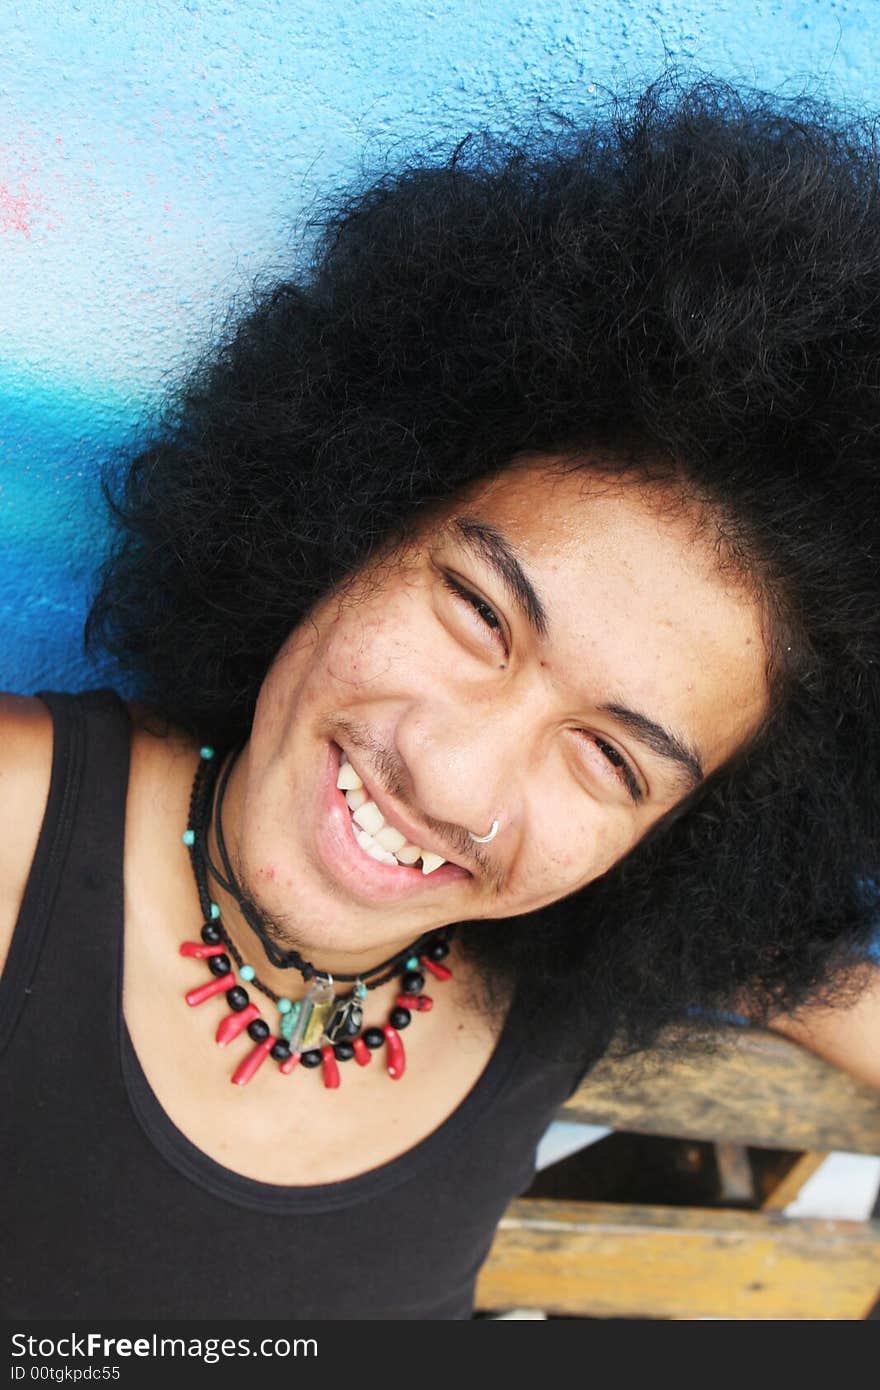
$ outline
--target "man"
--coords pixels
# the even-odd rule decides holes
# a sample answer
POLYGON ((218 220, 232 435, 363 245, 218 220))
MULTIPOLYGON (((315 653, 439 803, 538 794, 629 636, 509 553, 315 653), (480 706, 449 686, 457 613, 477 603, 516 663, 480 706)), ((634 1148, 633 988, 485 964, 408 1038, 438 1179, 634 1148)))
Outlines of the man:
POLYGON ((637 1046, 745 1000, 757 1019, 785 1018, 843 1065, 872 1074, 854 1038, 878 1016, 862 955, 872 932, 878 691, 876 460, 875 324, 868 314, 880 224, 865 208, 857 145, 836 165, 837 127, 710 88, 687 94, 650 91, 630 114, 531 154, 487 151, 387 181, 345 205, 325 235, 313 273, 270 292, 182 390, 128 472, 121 542, 108 563, 90 627, 141 673, 145 700, 127 708, 110 692, 6 702, 2 791, 12 830, 0 857, 11 1025, 4 1083, 22 1128, 17 1203, 58 1272, 9 1276, 11 1311, 195 1315, 436 1318, 468 1316, 475 1274, 505 1203, 528 1182, 535 1140, 613 1033, 637 1046), (106 1142, 71 1140, 74 1117, 85 1112, 106 1142), (29 1191, 41 1162, 51 1168, 50 1198, 29 1191))

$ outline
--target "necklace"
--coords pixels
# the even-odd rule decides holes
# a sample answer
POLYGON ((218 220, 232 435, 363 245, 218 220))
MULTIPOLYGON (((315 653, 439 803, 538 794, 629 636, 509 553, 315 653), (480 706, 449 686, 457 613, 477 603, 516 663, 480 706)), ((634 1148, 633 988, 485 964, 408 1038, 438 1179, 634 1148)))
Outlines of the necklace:
POLYGON ((267 938, 255 906, 245 899, 236 883, 223 837, 220 811, 229 776, 240 749, 235 750, 225 767, 215 805, 217 761, 213 748, 202 747, 191 794, 188 826, 182 837, 188 848, 204 920, 199 941, 183 942, 179 954, 205 960, 213 979, 184 995, 191 1007, 224 992, 230 1012, 218 1025, 214 1040, 224 1047, 246 1031, 255 1045, 231 1074, 233 1084, 246 1085, 270 1055, 285 1075, 301 1064, 307 1069, 321 1067, 324 1086, 333 1090, 340 1085, 339 1063, 353 1059, 362 1067, 371 1063, 373 1050, 386 1047, 386 1069, 391 1079, 401 1079, 407 1062, 400 1032, 410 1024, 413 1012, 429 1012, 434 999, 423 992, 426 973, 443 982, 452 976, 443 962, 448 953, 452 927, 424 934, 406 948, 359 976, 336 976, 337 981, 354 982, 350 993, 337 996, 333 976, 304 961, 296 951, 283 951, 267 938), (254 967, 245 962, 223 925, 219 905, 211 899, 208 884, 209 872, 235 899, 249 925, 253 927, 270 961, 281 968, 295 967, 310 987, 300 1002, 279 995, 258 979, 254 967), (383 1027, 363 1027, 363 1004, 370 990, 400 975, 401 987, 383 1027), (251 985, 274 1004, 278 1014, 276 1036, 240 980, 251 985), (212 813, 225 876, 213 865, 208 848, 208 832, 212 813))

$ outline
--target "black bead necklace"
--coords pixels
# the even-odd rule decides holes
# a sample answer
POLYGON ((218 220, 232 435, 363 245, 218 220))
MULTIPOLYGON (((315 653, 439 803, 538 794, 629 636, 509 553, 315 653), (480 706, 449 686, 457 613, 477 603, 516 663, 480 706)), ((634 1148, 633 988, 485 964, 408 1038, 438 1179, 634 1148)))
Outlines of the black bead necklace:
POLYGON ((387 1073, 396 1080, 404 1074, 406 1062, 400 1031, 409 1025, 413 1011, 426 1012, 433 1007, 432 997, 423 993, 426 972, 443 981, 452 973, 442 962, 448 954, 453 927, 421 935, 414 943, 360 976, 340 975, 335 980, 354 984, 347 996, 337 996, 330 974, 303 960, 296 951, 283 951, 268 937, 256 906, 244 897, 234 877, 223 836, 221 810, 228 779, 242 747, 235 749, 226 763, 215 802, 218 762, 213 748, 202 747, 190 799, 189 825, 182 838, 188 847, 204 920, 200 942, 183 942, 180 954, 205 960, 214 979, 186 993, 187 1004, 194 1006, 223 992, 231 1012, 222 1020, 214 1037, 224 1047, 246 1031, 255 1046, 232 1073, 233 1084, 246 1084, 270 1054, 282 1073, 289 1074, 301 1062, 306 1069, 321 1067, 324 1085, 334 1090, 340 1083, 338 1063, 353 1059, 362 1067, 372 1061, 372 1052, 385 1046, 387 1073), (246 963, 222 924, 219 906, 210 898, 208 872, 234 898, 249 926, 254 930, 270 962, 280 968, 296 968, 309 985, 305 998, 297 1002, 281 996, 259 980, 253 967, 246 963), (384 1026, 363 1028, 363 1003, 369 991, 400 974, 401 990, 384 1026), (272 1001, 280 1015, 276 1037, 232 969, 234 960, 240 978, 272 1001), (213 812, 216 838, 226 876, 213 865, 208 848, 208 829, 213 812))

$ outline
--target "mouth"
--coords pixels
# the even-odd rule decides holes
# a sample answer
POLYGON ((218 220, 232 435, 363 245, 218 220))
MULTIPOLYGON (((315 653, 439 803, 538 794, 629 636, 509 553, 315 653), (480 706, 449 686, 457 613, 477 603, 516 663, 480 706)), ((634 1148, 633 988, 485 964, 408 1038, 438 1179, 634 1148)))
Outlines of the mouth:
POLYGON ((397 899, 469 879, 473 876, 461 865, 448 861, 429 846, 420 845, 408 834, 406 825, 396 825, 377 804, 371 791, 340 746, 330 743, 324 798, 324 814, 318 818, 318 846, 325 863, 356 895, 368 901, 397 899))
POLYGON ((408 839, 407 833, 385 816, 344 751, 340 750, 340 760, 336 787, 342 790, 351 815, 354 836, 360 848, 370 857, 390 867, 406 867, 420 868, 423 876, 433 873, 448 861, 442 856, 408 839))

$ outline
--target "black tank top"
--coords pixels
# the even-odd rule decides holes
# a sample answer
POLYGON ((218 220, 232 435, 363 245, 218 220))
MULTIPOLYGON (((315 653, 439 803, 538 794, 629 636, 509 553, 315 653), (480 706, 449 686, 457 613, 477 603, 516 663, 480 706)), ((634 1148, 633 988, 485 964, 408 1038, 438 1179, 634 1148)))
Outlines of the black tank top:
POLYGON ((0 992, 0 1249, 0 1311, 7 1318, 465 1319, 471 1316, 475 1278, 503 1209, 531 1181, 536 1143, 584 1071, 584 1061, 545 1064, 531 1054, 515 1002, 495 1051, 477 1083, 449 1118, 406 1154, 349 1180, 296 1188, 259 1182, 227 1170, 192 1144, 163 1112, 139 1064, 122 1015, 123 847, 131 730, 126 708, 111 690, 98 690, 79 695, 40 692, 54 719, 54 751, 48 804, 0 992))

